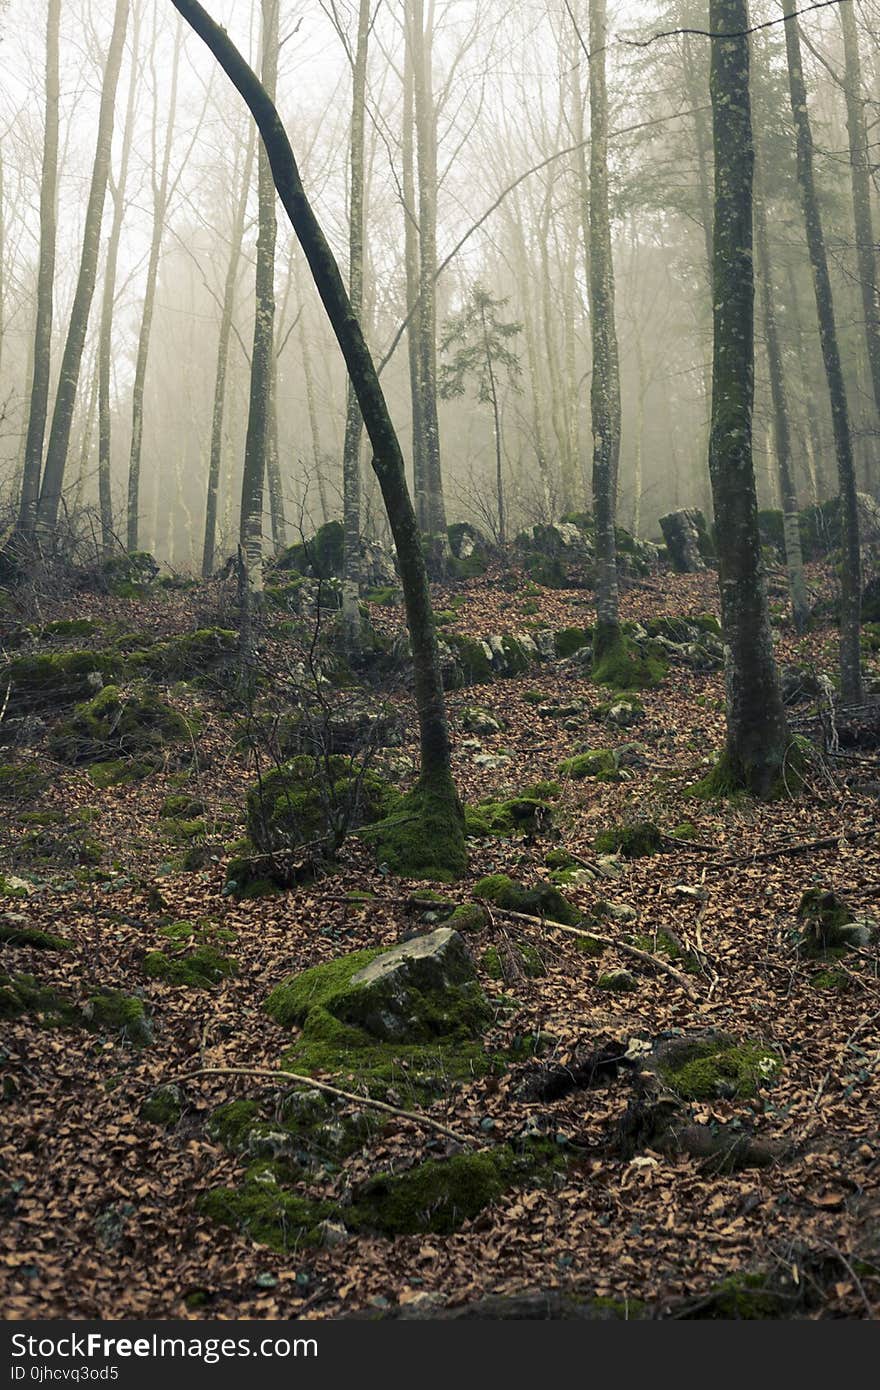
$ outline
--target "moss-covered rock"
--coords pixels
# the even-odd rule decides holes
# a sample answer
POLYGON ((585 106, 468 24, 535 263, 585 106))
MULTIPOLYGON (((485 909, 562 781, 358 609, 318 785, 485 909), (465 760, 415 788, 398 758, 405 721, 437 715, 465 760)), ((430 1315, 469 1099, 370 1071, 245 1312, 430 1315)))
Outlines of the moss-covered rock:
POLYGON ((129 655, 126 664, 129 670, 141 673, 148 673, 162 681, 191 680, 230 664, 235 659, 238 648, 238 635, 233 629, 205 628, 170 638, 129 655))
POLYGON ((178 1085, 171 1083, 157 1086, 144 1101, 140 1110, 140 1117, 149 1123, 168 1129, 173 1128, 179 1121, 183 1112, 184 1099, 182 1090, 178 1085))
POLYGON ((623 969, 616 969, 601 974, 597 981, 598 988, 611 992, 630 992, 636 990, 639 983, 630 971, 623 969))
POLYGON ((159 813, 161 819, 184 820, 194 820, 204 815, 206 810, 205 802, 185 792, 170 794, 163 800, 159 813))
POLYGON ((119 755, 138 758, 148 754, 157 755, 168 745, 192 739, 195 732, 194 723, 152 694, 123 693, 118 687, 110 685, 89 701, 78 705, 70 719, 55 727, 50 742, 50 749, 54 757, 69 763, 97 763, 115 760, 119 755))
POLYGON ((91 699, 105 684, 117 678, 120 668, 119 659, 110 652, 87 650, 24 654, 5 663, 0 670, 0 684, 9 690, 8 714, 18 714, 48 709, 91 699))
MULTIPOLYGON (((518 944, 513 947, 519 967, 528 978, 537 978, 545 976, 547 972, 543 959, 537 949, 529 945, 518 944)), ((481 965, 486 974, 493 979, 499 981, 504 979, 504 967, 500 951, 496 946, 490 946, 484 953, 481 959, 481 965)))
POLYGON ((83 1008, 83 1015, 92 1030, 117 1034, 126 1041, 140 1047, 149 1045, 153 1038, 153 1030, 142 999, 115 989, 105 989, 91 996, 83 1008))
POLYGON ((0 921, 0 944, 50 952, 58 952, 70 949, 72 943, 65 938, 27 925, 26 920, 19 922, 16 915, 6 914, 0 921))
POLYGON ((606 782, 620 780, 620 772, 614 750, 601 748, 591 750, 574 756, 562 762, 558 769, 559 777, 577 780, 588 778, 606 782))
POLYGON ((12 976, 0 971, 0 1018, 12 1019, 32 1014, 43 1027, 84 1028, 89 1031, 110 1033, 136 1046, 144 1046, 152 1042, 152 1027, 141 999, 118 990, 106 989, 94 992, 81 1007, 63 990, 40 984, 33 976, 24 974, 12 976))
POLYGON ((144 959, 143 970, 148 977, 171 985, 195 988, 209 988, 238 973, 238 964, 233 958, 223 955, 213 946, 202 944, 182 954, 172 954, 158 950, 148 952, 144 959))
POLYGON ((553 809, 548 801, 533 796, 523 795, 501 801, 489 800, 465 808, 465 826, 467 835, 476 837, 494 835, 506 836, 525 833, 535 833, 549 827, 553 816, 553 809))
POLYGON ((346 1224, 352 1229, 368 1229, 389 1236, 419 1233, 450 1234, 498 1199, 524 1169, 525 1165, 508 1147, 454 1155, 446 1159, 431 1159, 403 1173, 378 1175, 364 1184, 355 1195, 351 1210, 346 1215, 346 1224))
POLYGON ((557 659, 565 659, 592 645, 592 630, 575 627, 571 627, 558 630, 554 633, 554 648, 557 659))
POLYGON ((651 856, 661 851, 663 844, 663 836, 654 822, 643 821, 616 825, 601 830, 595 837, 593 844, 597 854, 619 854, 630 859, 651 856))
POLYGON ((645 1065, 656 1072, 666 1086, 685 1100, 707 1100, 717 1098, 752 1099, 761 1087, 772 1082, 782 1070, 782 1061, 779 1055, 763 1043, 749 1040, 737 1040, 722 1032, 691 1037, 673 1037, 658 1044, 645 1065))
POLYGON ((458 633, 448 633, 445 637, 446 643, 454 655, 458 678, 450 681, 453 686, 460 685, 468 686, 490 683, 494 676, 491 650, 486 643, 458 633))
POLYGON ((642 650, 630 637, 622 636, 610 646, 602 646, 594 636, 594 658, 591 678, 595 684, 613 687, 615 690, 624 691, 653 688, 660 684, 666 673, 665 663, 658 657, 642 650))
POLYGON ((149 758, 117 758, 90 763, 87 770, 89 778, 98 789, 106 789, 113 786, 130 784, 143 781, 154 775, 157 769, 156 761, 149 758))
POLYGON ((444 924, 454 930, 465 935, 482 930, 488 924, 488 915, 485 908, 476 903, 468 903, 456 906, 449 916, 444 919, 444 924))
POLYGON ((857 919, 847 904, 832 890, 816 887, 807 890, 802 896, 797 911, 797 917, 805 925, 799 943, 801 950, 808 955, 818 957, 841 955, 851 948, 867 946, 878 932, 877 924, 870 918, 857 919))
POLYGON ((531 888, 524 888, 505 874, 495 874, 483 878, 474 887, 474 897, 485 899, 503 909, 541 917, 567 925, 576 925, 581 919, 581 915, 556 888, 549 884, 539 883, 531 888))
POLYGON ((247 798, 247 822, 249 838, 259 852, 273 853, 324 840, 333 849, 338 848, 348 831, 383 819, 399 805, 400 794, 382 777, 340 755, 317 759, 302 755, 271 771, 249 791, 247 798))

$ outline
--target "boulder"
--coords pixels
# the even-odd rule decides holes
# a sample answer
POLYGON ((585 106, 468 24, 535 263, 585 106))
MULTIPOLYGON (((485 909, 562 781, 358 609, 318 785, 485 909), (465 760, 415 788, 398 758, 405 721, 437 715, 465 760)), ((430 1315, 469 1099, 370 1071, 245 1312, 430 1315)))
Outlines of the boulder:
POLYGON ((660 517, 659 522, 672 566, 677 572, 684 573, 702 572, 706 567, 706 558, 710 550, 710 544, 704 516, 700 509, 682 509, 660 517))

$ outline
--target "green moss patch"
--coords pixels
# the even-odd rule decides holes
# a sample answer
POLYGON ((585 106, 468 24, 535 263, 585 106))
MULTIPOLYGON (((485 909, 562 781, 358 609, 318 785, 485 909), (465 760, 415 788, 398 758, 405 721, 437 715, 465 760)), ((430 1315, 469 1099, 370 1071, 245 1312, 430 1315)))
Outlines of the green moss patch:
POLYGON ((484 899, 506 910, 544 918, 568 925, 576 925, 581 919, 581 913, 551 884, 540 883, 531 888, 524 888, 506 875, 496 874, 483 878, 475 885, 474 892, 475 897, 484 899))
POLYGON ((620 780, 620 772, 614 750, 608 749, 595 749, 572 757, 562 762, 557 770, 561 777, 577 780, 589 778, 604 782, 620 780))
POLYGON ((120 661, 112 653, 87 650, 73 650, 52 653, 25 654, 13 659, 0 668, 0 682, 4 688, 9 687, 9 714, 18 714, 70 704, 89 699, 105 684, 114 680, 119 675, 120 661))
POLYGON ((376 861, 400 877, 448 882, 458 879, 466 872, 468 860, 465 839, 464 813, 453 783, 422 779, 409 793, 399 800, 391 814, 360 834, 374 847, 376 861))
POLYGON ((41 984, 31 975, 12 976, 0 971, 0 1018, 10 1019, 33 1015, 43 1027, 82 1028, 94 1032, 109 1032, 136 1046, 144 1046, 152 1042, 152 1028, 141 999, 117 990, 107 989, 95 992, 81 1008, 63 991, 41 984))
POLYGON ((0 797, 4 800, 30 799, 38 795, 48 784, 50 779, 40 764, 33 761, 25 763, 0 765, 0 797))
POLYGON ((144 973, 150 978, 171 985, 195 988, 209 988, 238 973, 238 966, 235 960, 222 954, 210 945, 200 945, 182 954, 172 954, 159 950, 148 952, 143 961, 144 973))
POLYGON ((615 690, 624 691, 653 688, 660 684, 666 674, 666 664, 658 657, 644 652, 632 639, 622 636, 593 661, 592 679, 595 684, 613 687, 615 690))
POLYGON ((762 1043, 750 1041, 738 1041, 726 1035, 716 1035, 698 1038, 676 1038, 660 1044, 655 1053, 656 1070, 665 1084, 683 1098, 691 1100, 707 1100, 720 1097, 734 1099, 749 1099, 754 1097, 762 1086, 772 1082, 781 1071, 782 1061, 778 1054, 762 1043))
POLYGON ((594 849, 601 854, 620 854, 629 859, 651 856, 661 851, 664 842, 659 828, 652 822, 644 821, 615 825, 601 830, 594 838, 594 849))
POLYGON ((140 1109, 140 1117, 149 1123, 168 1129, 173 1128, 179 1121, 183 1112, 183 1094, 180 1087, 172 1083, 158 1086, 150 1094, 143 1103, 140 1109))
POLYGON ((545 800, 525 795, 501 801, 488 800, 465 808, 465 828, 468 835, 476 837, 494 835, 507 836, 525 833, 534 833, 549 826, 553 813, 552 806, 545 800))
POLYGON ((42 930, 15 923, 8 918, 0 921, 0 943, 16 947, 22 947, 50 952, 57 952, 70 949, 72 943, 66 939, 42 930))
POLYGON ((108 686, 91 700, 77 706, 71 718, 55 728, 50 741, 51 754, 61 761, 71 763, 99 763, 125 756, 157 755, 169 744, 191 739, 196 731, 193 722, 153 695, 124 694, 117 686, 108 686))
POLYGON ((325 840, 332 849, 337 848, 348 831, 384 818, 400 803, 399 793, 384 779, 369 769, 364 769, 343 755, 333 755, 323 760, 301 755, 271 771, 249 791, 246 805, 248 833, 255 848, 262 853, 273 853, 325 840))

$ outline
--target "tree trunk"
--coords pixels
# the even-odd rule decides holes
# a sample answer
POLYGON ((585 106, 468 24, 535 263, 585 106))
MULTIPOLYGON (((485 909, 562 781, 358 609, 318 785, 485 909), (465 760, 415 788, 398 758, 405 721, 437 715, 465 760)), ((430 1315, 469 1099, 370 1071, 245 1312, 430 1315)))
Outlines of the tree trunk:
POLYGON ((714 348, 709 464, 716 520, 723 637, 726 651, 727 738, 725 755, 714 776, 719 788, 744 787, 757 796, 778 795, 789 739, 774 658, 761 553, 752 447, 752 417, 754 388, 752 218, 753 145, 750 113, 748 19, 748 0, 710 0, 710 30, 739 36, 712 43, 710 84, 715 162, 713 253, 713 308, 714 348))
POLYGON ((785 386, 783 360, 779 339, 771 279, 765 204, 760 193, 754 203, 755 258, 760 290, 773 418, 773 440, 782 502, 785 552, 793 619, 799 634, 805 630, 809 616, 809 607, 804 576, 797 491, 793 478, 789 416, 785 386))
MULTIPOLYGON (((277 234, 274 185, 268 155, 261 145, 258 161, 258 232, 255 287, 255 315, 251 364, 249 406, 242 485, 239 539, 242 585, 242 653, 243 669, 249 665, 254 611, 261 601, 262 589, 264 479, 266 475, 272 376, 275 354, 275 261, 277 234)), ((274 102, 277 83, 279 51, 279 0, 262 0, 262 84, 270 101, 274 102)))
MULTIPOLYGON (((140 481, 143 439, 145 389, 162 243, 169 198, 169 175, 178 97, 180 54, 180 33, 179 28, 175 36, 166 136, 161 170, 158 177, 153 172, 153 221, 142 317, 137 348, 134 380, 132 390, 132 424, 128 483, 126 543, 128 552, 137 551, 139 544, 140 481)), ((158 97, 156 93, 154 111, 153 140, 154 152, 158 97)))
POLYGON ((49 0, 46 43, 46 101, 40 205, 40 242, 31 393, 23 466, 19 527, 25 537, 32 537, 35 526, 41 479, 50 382, 54 279, 57 232, 57 192, 60 88, 59 65, 59 40, 61 0, 49 0))
POLYGON ((126 205, 125 199, 133 137, 138 78, 138 63, 141 17, 141 4, 135 0, 132 13, 131 71, 118 178, 115 182, 109 175, 113 208, 113 219, 109 238, 105 268, 98 354, 99 397, 98 402, 98 487, 103 551, 107 554, 114 542, 111 473, 112 452, 111 383, 113 318, 114 314, 119 251, 126 205))
POLYGON ((251 130, 246 143, 240 193, 232 224, 229 255, 222 302, 215 374, 204 536, 202 556, 202 577, 209 578, 214 571, 215 563, 218 500, 222 467, 229 351, 235 313, 235 300, 256 144, 255 132, 251 130))
POLYGON ((404 246, 408 318, 407 337, 412 429, 413 485, 417 517, 423 535, 430 531, 429 516, 427 469, 422 418, 419 354, 422 333, 421 322, 422 305, 419 296, 419 233, 416 203, 414 128, 413 60, 409 16, 405 18, 406 33, 403 76, 402 185, 404 220, 404 246))
POLYGON ((437 393, 436 334, 437 221, 437 116, 433 90, 433 8, 429 9, 427 24, 424 0, 408 0, 410 11, 409 37, 411 43, 417 159, 417 184, 419 239, 419 274, 418 361, 421 425, 423 439, 428 533, 432 538, 432 557, 441 565, 448 550, 445 504, 442 479, 437 393))
POLYGON ((590 0, 589 16, 591 132, 589 210, 589 276, 592 353, 591 408, 593 446, 592 485, 595 522, 597 579, 596 586, 597 619, 594 642, 594 663, 620 644, 620 634, 615 534, 617 475, 621 428, 621 408, 608 185, 608 114, 605 70, 607 21, 605 0, 590 0))
POLYGON ((244 98, 259 127, 270 160, 275 186, 305 254, 353 383, 372 448, 372 465, 381 489, 397 551, 413 655, 415 695, 420 729, 421 771, 419 783, 399 816, 395 816, 401 838, 393 842, 414 876, 443 859, 448 873, 461 872, 466 861, 461 811, 451 774, 450 744, 435 627, 419 530, 407 487, 403 457, 374 364, 345 289, 337 264, 305 193, 292 149, 273 102, 223 31, 195 0, 172 0, 178 10, 203 39, 244 98))
MULTIPOLYGON (((356 46, 352 58, 353 81, 350 156, 349 296, 353 313, 363 322, 364 300, 365 169, 365 132, 368 44, 371 14, 371 0, 359 0, 356 46)), ((343 632, 347 650, 354 651, 360 646, 360 580, 361 480, 360 459, 363 422, 353 386, 349 380, 347 391, 346 425, 343 453, 343 516, 344 538, 342 605, 343 632)))
POLYGON ((870 187, 870 172, 859 44, 853 3, 842 3, 838 8, 843 34, 845 62, 845 93, 857 262, 869 369, 876 412, 880 416, 880 297, 875 256, 877 252, 873 228, 870 187))
POLYGON ((820 209, 816 193, 813 163, 813 142, 801 56, 799 28, 791 0, 784 1, 790 101, 797 141, 797 172, 811 266, 823 360, 830 399, 839 484, 842 540, 840 670, 842 699, 848 703, 859 703, 862 697, 860 649, 861 567, 857 494, 848 405, 838 343, 833 302, 820 209))

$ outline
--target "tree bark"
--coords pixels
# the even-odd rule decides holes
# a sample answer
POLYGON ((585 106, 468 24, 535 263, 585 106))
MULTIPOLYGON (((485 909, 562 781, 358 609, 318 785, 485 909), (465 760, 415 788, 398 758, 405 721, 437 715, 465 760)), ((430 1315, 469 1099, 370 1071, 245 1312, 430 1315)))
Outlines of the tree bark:
POLYGON ((857 493, 848 404, 840 356, 822 220, 815 185, 813 161, 813 140, 801 56, 799 28, 792 0, 783 0, 790 101, 797 142, 797 173, 812 274, 823 360, 830 400, 839 485, 842 541, 840 644, 840 675, 842 699, 847 703, 860 703, 862 696, 860 648, 861 566, 857 493))
MULTIPOLYGON (((180 47, 180 29, 175 36, 166 136, 161 169, 157 178, 153 173, 153 221, 142 317, 137 348, 132 397, 132 423, 128 483, 126 542, 129 553, 137 551, 139 543, 140 482, 143 440, 145 391, 162 243, 169 197, 170 163, 176 117, 179 83, 180 47)), ((156 112, 154 107, 154 133, 156 112)))
POLYGON ((50 382, 54 279, 57 232, 57 190, 60 86, 59 69, 59 44, 61 0, 49 0, 47 21, 45 119, 40 204, 40 244, 30 405, 24 455, 19 520, 19 528, 23 536, 30 538, 34 531, 40 487, 50 382))
POLYGON ((594 643, 594 661, 619 644, 620 634, 615 532, 618 463, 621 431, 621 406, 608 183, 608 113, 605 69, 607 29, 606 0, 590 0, 589 13, 591 144, 590 154, 589 225, 589 274, 592 353, 591 404, 593 450, 592 481, 597 567, 596 598, 597 620, 594 643))
POLYGON ((716 520, 722 626, 725 649, 727 739, 725 756, 716 775, 728 786, 744 787, 760 797, 778 792, 789 741, 773 650, 761 553, 752 447, 752 419, 754 384, 752 220, 753 148, 750 107, 747 0, 710 0, 710 31, 741 36, 712 41, 710 85, 715 163, 713 250, 713 313, 714 347, 709 464, 716 520))
POLYGON ((419 233, 416 200, 414 128, 414 101, 412 45, 409 33, 410 21, 408 15, 405 19, 405 42, 403 80, 402 178, 404 222, 404 248, 407 300, 407 339, 412 428, 413 486, 417 519, 424 535, 430 531, 427 472, 422 415, 419 357, 422 330, 419 273, 419 233))
POLYGON ((252 129, 248 136, 245 151, 240 194, 234 214, 230 240, 230 250, 222 302, 215 374, 204 536, 202 556, 202 577, 209 578, 215 567, 218 502, 223 454, 225 410, 230 344, 235 314, 236 289, 240 264, 256 144, 255 133, 252 129))
POLYGON ((756 196, 754 205, 755 258, 759 282, 773 417, 773 439, 782 503, 785 553, 793 618, 798 633, 805 631, 809 615, 809 607, 804 576, 800 531, 798 497, 792 470, 791 437, 783 365, 771 279, 765 205, 762 192, 756 196))
POLYGON ((276 189, 302 247, 355 388, 372 450, 372 466, 378 480, 396 545, 413 654, 415 694, 420 728, 421 786, 458 805, 451 777, 450 745, 433 612, 419 530, 407 487, 403 456, 369 349, 351 305, 337 264, 306 195, 290 143, 273 102, 227 36, 195 0, 172 0, 175 6, 210 49, 245 100, 258 125, 270 162, 276 189))
POLYGON ((119 252, 126 206, 125 200, 134 129, 134 122, 138 81, 138 63, 141 17, 140 0, 135 0, 132 14, 131 70, 118 177, 115 182, 109 177, 113 207, 113 217, 106 257, 98 354, 99 397, 98 402, 98 487, 103 551, 107 554, 114 542, 111 472, 112 438, 111 386, 113 324, 119 252))
POLYGON ((859 44, 853 3, 842 3, 838 8, 843 35, 845 66, 845 91, 853 209, 859 285, 863 312, 868 364, 876 412, 880 417, 880 297, 876 262, 877 248, 874 237, 870 188, 870 171, 859 44))

